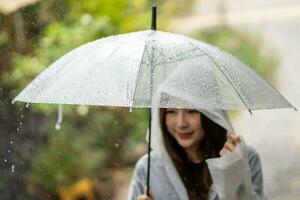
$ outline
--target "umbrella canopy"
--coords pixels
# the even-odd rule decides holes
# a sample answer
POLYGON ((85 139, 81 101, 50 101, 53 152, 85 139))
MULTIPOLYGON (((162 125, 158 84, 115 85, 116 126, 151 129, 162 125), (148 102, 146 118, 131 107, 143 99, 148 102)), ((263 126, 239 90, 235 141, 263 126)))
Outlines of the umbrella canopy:
MULTIPOLYGON (((281 95, 274 88, 240 60, 230 54, 223 51, 218 48, 200 41, 181 35, 153 30, 147 30, 103 38, 83 45, 71 51, 52 64, 33 80, 14 100, 32 103, 45 103, 91 105, 133 107, 150 108, 152 96, 163 81, 168 80, 168 86, 172 82, 171 86, 177 91, 188 90, 190 95, 201 103, 203 109, 260 109, 292 107, 290 103, 281 95), (167 77, 174 72, 176 72, 174 76, 167 77)), ((175 102, 166 102, 164 106, 173 107, 181 107, 175 102)))

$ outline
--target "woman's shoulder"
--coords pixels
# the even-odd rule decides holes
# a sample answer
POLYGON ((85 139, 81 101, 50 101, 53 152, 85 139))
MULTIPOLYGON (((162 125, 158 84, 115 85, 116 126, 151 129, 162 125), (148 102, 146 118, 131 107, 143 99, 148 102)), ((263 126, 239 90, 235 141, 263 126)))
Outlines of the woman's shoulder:
MULTIPOLYGON (((137 160, 136 167, 140 168, 142 167, 144 167, 142 168, 147 167, 148 161, 148 154, 143 155, 138 161, 137 160)), ((153 151, 150 152, 150 157, 151 161, 149 162, 151 162, 151 166, 155 166, 160 164, 158 163, 161 163, 158 155, 153 151)))

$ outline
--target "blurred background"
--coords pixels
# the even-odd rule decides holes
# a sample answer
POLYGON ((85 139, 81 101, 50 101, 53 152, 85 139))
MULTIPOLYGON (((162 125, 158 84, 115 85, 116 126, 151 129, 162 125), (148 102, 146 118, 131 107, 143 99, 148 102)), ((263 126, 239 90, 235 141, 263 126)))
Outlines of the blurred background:
MULTIPOLYGON (((159 0, 155 1, 139 0, 88 0, 0 0, 0 184, 0 199, 15 200, 50 200, 54 199, 65 200, 92 200, 96 199, 117 200, 125 200, 134 164, 146 152, 147 110, 135 109, 131 112, 124 108, 73 106, 64 106, 64 120, 60 131, 54 128, 57 115, 57 105, 26 105, 21 103, 11 104, 11 100, 40 72, 58 58, 70 50, 84 43, 110 35, 149 29, 151 20, 151 5, 156 2, 158 9, 158 29, 188 35, 217 46, 230 52, 240 58, 275 86, 295 107, 300 108, 300 82, 298 77, 300 73, 300 1, 296 0, 266 0, 262 1, 222 0, 177 0, 171 1, 159 0)), ((230 112, 236 132, 244 136, 248 144, 255 147, 261 155, 263 167, 266 192, 270 199, 283 200, 297 199, 300 194, 300 113, 292 110, 270 110, 266 111, 254 111, 253 116, 246 112, 230 112)))

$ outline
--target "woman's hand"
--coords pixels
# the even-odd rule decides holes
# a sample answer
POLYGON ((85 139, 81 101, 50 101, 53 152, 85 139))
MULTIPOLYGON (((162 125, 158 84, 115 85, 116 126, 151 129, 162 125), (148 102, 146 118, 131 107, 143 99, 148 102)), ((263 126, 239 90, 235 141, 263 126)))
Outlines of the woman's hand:
POLYGON ((227 135, 227 140, 224 145, 222 149, 220 150, 219 155, 222 156, 223 156, 229 153, 234 151, 236 147, 241 141, 240 137, 238 135, 230 133, 230 134, 227 135))
POLYGON ((137 200, 154 200, 148 196, 144 194, 145 195, 141 195, 137 197, 137 200))
MULTIPOLYGON (((150 197, 145 194, 143 195, 138 196, 137 199, 138 200, 154 200, 152 196, 153 196, 151 190, 149 190, 149 193, 150 197)), ((146 194, 147 188, 146 186, 144 189, 146 194)))

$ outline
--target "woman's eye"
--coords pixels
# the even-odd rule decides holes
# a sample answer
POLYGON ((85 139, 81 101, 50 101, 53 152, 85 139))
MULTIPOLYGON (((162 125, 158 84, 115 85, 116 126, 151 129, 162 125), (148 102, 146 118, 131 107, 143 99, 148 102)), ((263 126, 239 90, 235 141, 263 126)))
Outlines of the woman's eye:
POLYGON ((169 114, 175 114, 177 112, 174 110, 166 110, 166 113, 169 114))
POLYGON ((192 114, 199 113, 199 111, 194 109, 190 109, 192 110, 188 110, 188 113, 192 114))

